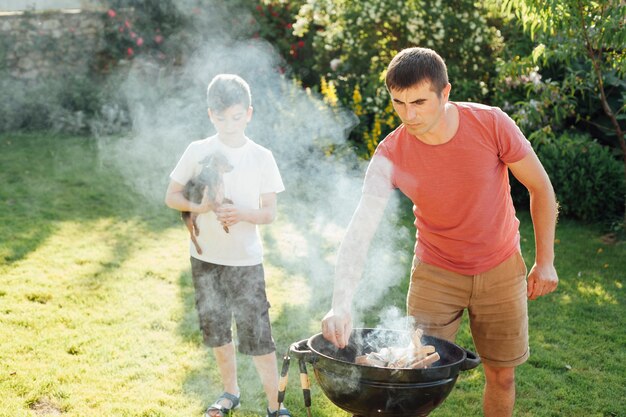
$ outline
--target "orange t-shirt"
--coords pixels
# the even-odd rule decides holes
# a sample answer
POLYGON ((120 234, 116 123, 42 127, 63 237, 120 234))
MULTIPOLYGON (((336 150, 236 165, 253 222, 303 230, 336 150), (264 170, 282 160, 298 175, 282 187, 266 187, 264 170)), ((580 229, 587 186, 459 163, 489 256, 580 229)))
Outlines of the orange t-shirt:
POLYGON ((511 198, 507 164, 519 161, 532 151, 531 145, 511 118, 498 108, 470 103, 452 103, 459 109, 459 127, 452 139, 441 145, 425 144, 407 132, 403 124, 390 134, 379 144, 367 170, 363 192, 385 197, 396 187, 414 203, 416 235, 415 254, 421 261, 463 274, 472 275, 487 271, 505 260, 519 249, 519 224, 511 198))

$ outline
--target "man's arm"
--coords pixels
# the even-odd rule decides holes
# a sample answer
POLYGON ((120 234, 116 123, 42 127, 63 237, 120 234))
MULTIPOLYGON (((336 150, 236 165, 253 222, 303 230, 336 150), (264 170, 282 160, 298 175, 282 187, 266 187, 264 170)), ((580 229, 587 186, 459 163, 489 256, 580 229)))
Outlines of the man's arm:
POLYGON ((558 276, 554 266, 554 250, 555 230, 558 212, 558 207, 552 185, 546 172, 533 150, 528 155, 518 162, 507 164, 513 174, 528 190, 530 194, 530 208, 535 237, 535 261, 528 276, 528 297, 533 300, 540 296, 548 294, 554 291, 558 284, 558 276))
POLYGON ((335 269, 335 278, 332 307, 322 321, 322 328, 324 337, 336 346, 342 348, 346 346, 352 329, 351 307, 354 294, 361 278, 366 261, 369 247, 374 234, 382 218, 388 199, 367 194, 363 194, 350 222, 345 236, 340 246, 335 269))

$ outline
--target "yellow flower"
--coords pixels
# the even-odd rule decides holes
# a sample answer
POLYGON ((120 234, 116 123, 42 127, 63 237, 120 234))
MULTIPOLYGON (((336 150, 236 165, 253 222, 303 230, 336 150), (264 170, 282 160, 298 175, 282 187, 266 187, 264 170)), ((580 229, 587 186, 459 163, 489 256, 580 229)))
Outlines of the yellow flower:
POLYGON ((365 132, 364 136, 366 145, 370 156, 372 156, 377 146, 380 139, 382 133, 380 116, 376 115, 375 114, 374 123, 370 132, 365 132))
POLYGON ((361 104, 362 102, 362 97, 358 85, 355 85, 355 86, 352 97, 353 102, 354 112, 357 116, 360 116, 364 114, 363 108, 361 104))
POLYGON ((320 88, 324 101, 332 107, 336 106, 338 102, 337 90, 332 80, 328 82, 326 80, 323 76, 320 81, 320 88))
POLYGON ((395 111, 392 103, 390 99, 384 111, 384 115, 388 115, 385 121, 385 124, 390 128, 395 128, 397 124, 395 111))

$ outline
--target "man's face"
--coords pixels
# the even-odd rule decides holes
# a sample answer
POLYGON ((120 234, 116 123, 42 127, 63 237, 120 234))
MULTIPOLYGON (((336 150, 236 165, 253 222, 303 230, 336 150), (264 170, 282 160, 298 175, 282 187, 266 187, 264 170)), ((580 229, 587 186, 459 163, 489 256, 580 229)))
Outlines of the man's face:
POLYGON ((437 124, 441 120, 449 95, 451 85, 449 84, 444 88, 440 96, 432 90, 430 81, 402 90, 393 89, 390 91, 393 107, 409 133, 417 137, 429 133, 437 124))
POLYGON ((227 108, 222 111, 213 111, 209 108, 209 116, 219 136, 224 139, 231 138, 238 138, 244 135, 245 130, 252 116, 252 107, 245 108, 242 104, 238 104, 227 108))

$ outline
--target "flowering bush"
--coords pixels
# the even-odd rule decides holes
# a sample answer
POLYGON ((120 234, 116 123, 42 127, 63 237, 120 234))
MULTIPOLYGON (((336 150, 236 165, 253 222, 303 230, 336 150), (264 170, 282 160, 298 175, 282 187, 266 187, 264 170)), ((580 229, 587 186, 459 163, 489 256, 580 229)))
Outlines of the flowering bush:
POLYGON ((488 86, 494 71, 492 55, 499 46, 497 31, 488 25, 485 12, 477 7, 473 1, 445 2, 441 0, 430 2, 423 0, 393 1, 366 0, 358 2, 346 0, 307 0, 298 10, 292 33, 304 42, 310 52, 307 56, 307 71, 317 74, 317 79, 306 78, 301 75, 303 71, 295 62, 294 73, 305 80, 305 85, 320 86, 320 92, 324 95, 330 90, 321 86, 322 77, 327 86, 332 85, 339 102, 344 106, 354 109, 361 122, 352 133, 353 142, 361 145, 364 153, 369 154, 380 138, 398 124, 384 86, 384 72, 391 58, 401 49, 412 46, 430 47, 438 51, 447 62, 455 100, 481 100, 489 94, 488 86))
POLYGON ((239 0, 251 13, 251 31, 250 35, 254 38, 262 38, 266 40, 276 48, 283 61, 280 65, 279 70, 302 83, 305 87, 319 85, 320 78, 313 68, 314 57, 317 53, 312 46, 312 34, 301 36, 295 34, 293 28, 298 12, 306 0, 239 0))
POLYGON ((166 42, 171 34, 177 31, 184 23, 184 18, 172 2, 168 0, 156 2, 144 2, 137 0, 112 0, 108 2, 110 7, 103 17, 105 21, 105 47, 100 53, 98 68, 101 72, 107 72, 121 60, 131 60, 140 55, 147 55, 158 60, 165 60, 169 54, 166 48, 166 42))

